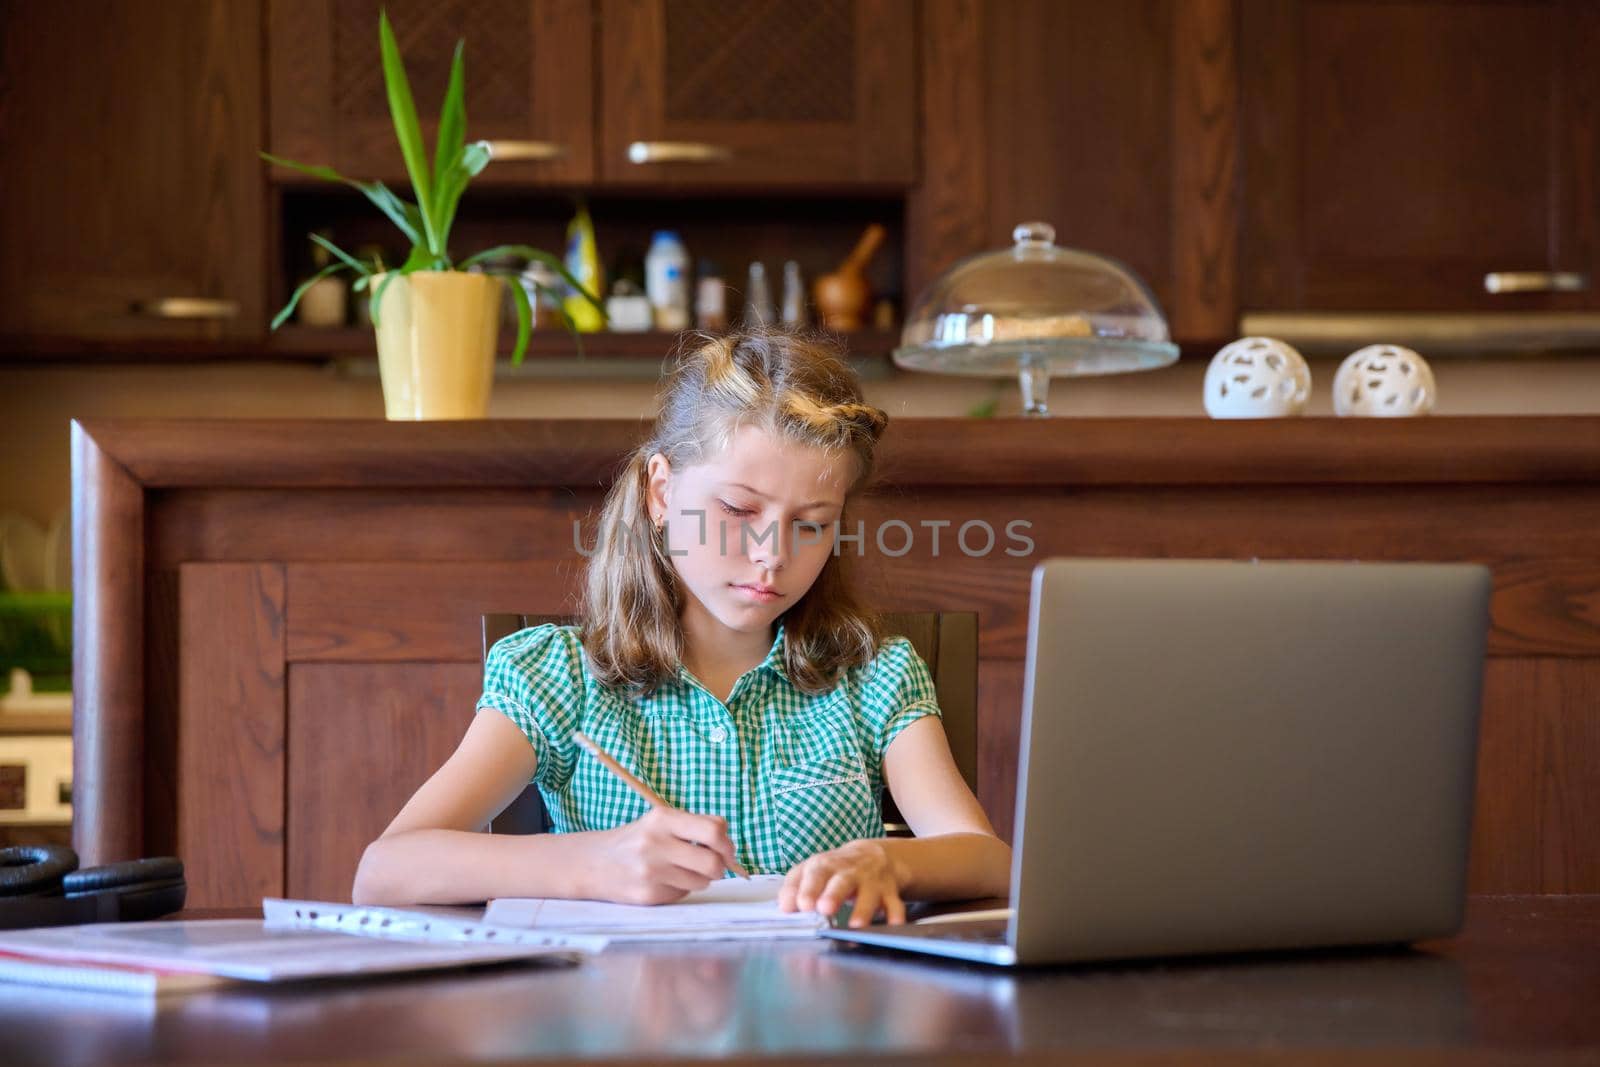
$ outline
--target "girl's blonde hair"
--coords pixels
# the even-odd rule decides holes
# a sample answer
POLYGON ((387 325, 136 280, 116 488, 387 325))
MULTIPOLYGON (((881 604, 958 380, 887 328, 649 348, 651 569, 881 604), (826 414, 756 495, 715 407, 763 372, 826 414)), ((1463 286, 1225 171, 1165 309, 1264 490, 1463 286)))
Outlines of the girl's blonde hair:
MULTIPOLYGON (((583 642, 593 674, 605 684, 642 696, 675 675, 685 649, 679 614, 687 594, 647 510, 647 462, 661 452, 675 472, 719 454, 741 427, 754 426, 785 440, 853 458, 856 472, 846 500, 871 478, 875 446, 889 421, 884 411, 865 403, 854 372, 832 344, 820 339, 784 332, 752 331, 710 339, 679 357, 667 375, 654 432, 630 456, 609 492, 599 521, 595 554, 590 558, 585 591, 583 642)), ((846 555, 832 551, 809 591, 783 615, 787 675, 801 690, 814 694, 834 687, 845 668, 871 660, 882 637, 877 619, 858 604, 846 578, 846 555)))

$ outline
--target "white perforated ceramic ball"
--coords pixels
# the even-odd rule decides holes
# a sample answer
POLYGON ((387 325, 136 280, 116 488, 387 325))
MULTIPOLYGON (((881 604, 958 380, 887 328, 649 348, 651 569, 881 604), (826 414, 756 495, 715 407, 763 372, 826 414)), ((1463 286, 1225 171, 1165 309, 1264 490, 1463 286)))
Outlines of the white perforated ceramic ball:
POLYGON ((1400 417, 1426 414, 1433 409, 1436 396, 1435 378, 1427 362, 1413 350, 1398 345, 1376 344, 1359 349, 1344 360, 1336 374, 1334 384, 1334 409, 1338 416, 1400 417))
POLYGON ((1217 352, 1207 369, 1204 385, 1204 407, 1212 418, 1261 418, 1295 416, 1303 412, 1310 394, 1311 376, 1307 363, 1296 349, 1282 341, 1264 337, 1245 337, 1230 343, 1217 352))

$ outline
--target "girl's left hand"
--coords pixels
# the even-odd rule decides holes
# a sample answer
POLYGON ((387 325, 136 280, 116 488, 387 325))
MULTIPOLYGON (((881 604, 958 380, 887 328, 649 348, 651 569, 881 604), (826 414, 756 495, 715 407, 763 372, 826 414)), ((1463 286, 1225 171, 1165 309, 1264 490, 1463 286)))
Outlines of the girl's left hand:
POLYGON ((831 919, 843 904, 855 900, 848 925, 852 928, 865 927, 883 910, 889 923, 905 923, 905 906, 900 896, 900 888, 905 882, 905 875, 882 840, 856 840, 836 849, 815 855, 792 867, 786 875, 778 897, 781 911, 814 910, 831 919))

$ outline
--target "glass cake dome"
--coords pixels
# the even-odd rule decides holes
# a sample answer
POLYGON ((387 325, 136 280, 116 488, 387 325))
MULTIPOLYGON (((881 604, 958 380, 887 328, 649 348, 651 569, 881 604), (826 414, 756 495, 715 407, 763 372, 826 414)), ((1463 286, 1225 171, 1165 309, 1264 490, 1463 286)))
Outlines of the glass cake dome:
POLYGON ((984 377, 1019 377, 1025 414, 1046 415, 1049 377, 1099 375, 1165 367, 1176 361, 1179 349, 1169 340, 1166 322, 1151 292, 1130 270, 1108 257, 1054 245, 1055 229, 1045 222, 1028 222, 1015 227, 1013 248, 972 256, 954 265, 931 285, 912 309, 892 358, 899 367, 938 373, 984 377))

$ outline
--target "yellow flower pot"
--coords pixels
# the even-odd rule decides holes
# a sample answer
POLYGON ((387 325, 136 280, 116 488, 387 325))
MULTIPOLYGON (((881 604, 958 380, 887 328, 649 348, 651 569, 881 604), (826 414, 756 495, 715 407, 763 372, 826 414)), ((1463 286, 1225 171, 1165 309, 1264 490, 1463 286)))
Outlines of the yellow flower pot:
MULTIPOLYGON (((382 293, 381 303, 374 307, 380 375, 388 420, 480 419, 487 415, 502 303, 502 283, 498 276, 450 271, 420 271, 395 278, 382 293)), ((374 275, 370 290, 376 300, 384 276, 374 275)))

